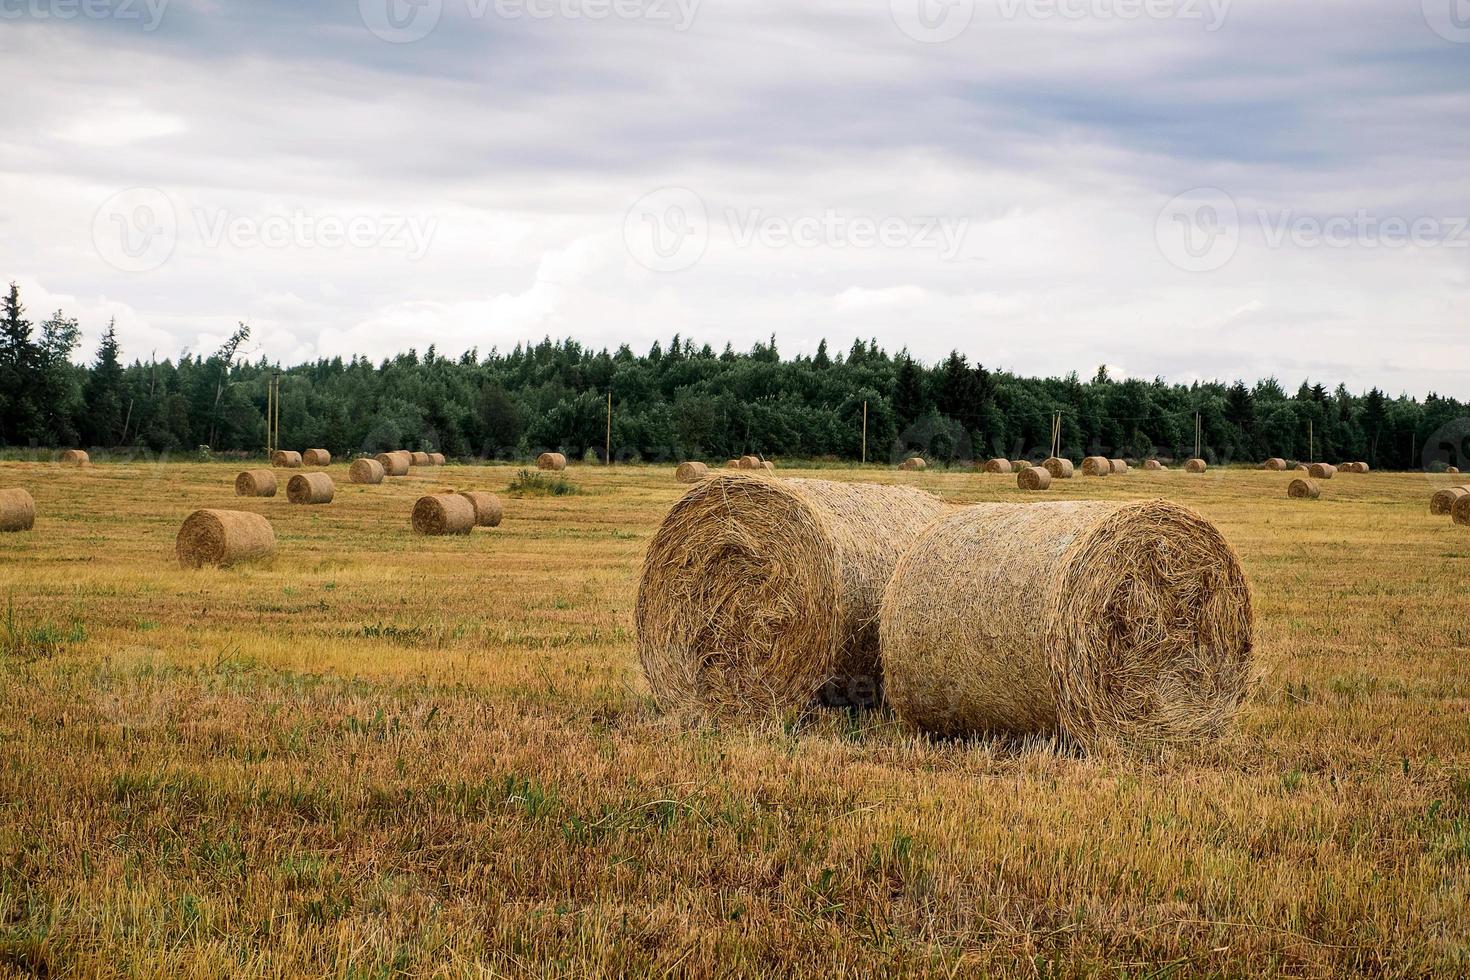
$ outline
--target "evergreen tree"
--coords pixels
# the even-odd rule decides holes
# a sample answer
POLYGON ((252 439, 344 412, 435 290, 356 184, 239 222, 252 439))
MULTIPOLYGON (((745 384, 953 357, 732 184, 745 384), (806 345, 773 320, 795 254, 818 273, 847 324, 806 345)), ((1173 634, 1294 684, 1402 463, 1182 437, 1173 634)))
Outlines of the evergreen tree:
POLYGON ((119 359, 120 350, 116 335, 115 317, 109 324, 99 343, 98 351, 84 390, 87 409, 81 421, 84 442, 90 446, 116 446, 123 442, 126 401, 123 368, 119 359))

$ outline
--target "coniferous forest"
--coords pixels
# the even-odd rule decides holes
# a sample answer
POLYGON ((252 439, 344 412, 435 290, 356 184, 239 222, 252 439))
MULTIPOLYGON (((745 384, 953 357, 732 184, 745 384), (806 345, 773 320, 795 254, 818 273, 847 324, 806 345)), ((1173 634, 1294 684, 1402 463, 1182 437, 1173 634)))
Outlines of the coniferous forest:
POLYGON ((848 350, 829 350, 824 341, 814 355, 782 358, 775 338, 748 351, 719 350, 676 335, 645 352, 590 350, 571 339, 480 351, 409 350, 379 363, 358 356, 290 366, 246 359, 250 330, 245 324, 216 352, 146 361, 122 349, 111 325, 84 366, 74 364, 80 325, 61 311, 33 323, 13 283, 0 310, 0 444, 10 449, 133 448, 161 454, 259 452, 265 445, 269 380, 280 376, 282 446, 322 446, 341 456, 397 448, 439 450, 451 456, 517 459, 555 448, 574 458, 602 458, 607 433, 607 397, 612 396, 611 444, 614 461, 719 460, 748 452, 783 458, 860 459, 867 403, 867 459, 883 463, 917 452, 937 463, 962 463, 992 456, 1043 457, 1050 448, 1053 413, 1060 410, 1062 454, 1185 457, 1194 452, 1196 412, 1202 428, 1202 452, 1212 463, 1255 462, 1272 455, 1291 459, 1362 460, 1386 469, 1466 467, 1467 407, 1451 397, 1391 397, 1376 388, 1357 394, 1327 379, 1235 381, 1192 384, 1109 378, 1101 368, 1089 377, 1027 378, 988 369, 957 352, 931 366, 858 340, 848 350))

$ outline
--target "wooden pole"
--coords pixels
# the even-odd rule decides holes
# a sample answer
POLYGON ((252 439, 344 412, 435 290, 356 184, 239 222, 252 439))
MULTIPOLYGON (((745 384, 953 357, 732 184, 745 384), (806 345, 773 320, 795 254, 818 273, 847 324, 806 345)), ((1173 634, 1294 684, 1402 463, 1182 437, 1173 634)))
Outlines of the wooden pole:
POLYGON ((865 399, 863 406, 862 439, 861 461, 864 466, 866 463, 866 447, 868 420, 868 403, 865 399))
POLYGON ((610 448, 611 442, 612 400, 612 393, 610 389, 607 395, 607 414, 605 444, 605 465, 611 465, 611 460, 610 448))

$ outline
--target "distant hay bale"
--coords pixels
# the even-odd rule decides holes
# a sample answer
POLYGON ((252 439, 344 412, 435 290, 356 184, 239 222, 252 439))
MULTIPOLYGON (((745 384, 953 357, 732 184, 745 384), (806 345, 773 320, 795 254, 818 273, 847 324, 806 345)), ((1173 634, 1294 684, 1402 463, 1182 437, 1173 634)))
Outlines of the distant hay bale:
POLYGON ((938 497, 909 487, 794 479, 777 481, 740 474, 721 474, 694 486, 671 509, 647 547, 635 612, 639 657, 656 701, 665 711, 710 714, 763 713, 774 708, 806 707, 820 696, 834 704, 876 704, 881 694, 875 616, 884 583, 905 547, 946 507, 938 497))
POLYGON ((1019 489, 1030 491, 1042 491, 1050 488, 1052 480, 1051 474, 1046 469, 1036 466, 1024 466, 1017 474, 1017 484, 1019 489))
POLYGON ((457 492, 422 496, 416 503, 412 511, 411 522, 414 531, 420 534, 434 536, 454 534, 469 534, 477 522, 476 508, 472 501, 457 492))
POLYGON ((1455 466, 1447 466, 1443 472, 1450 474, 1459 474, 1460 470, 1455 466))
POLYGON ((458 491, 458 495, 463 497, 471 503, 475 513, 475 521, 477 526, 493 528, 499 526, 503 518, 503 507, 498 497, 493 493, 481 491, 458 491))
POLYGON ((1098 456, 1091 456, 1083 458, 1082 469, 1084 476, 1106 476, 1112 473, 1111 463, 1106 458, 1098 456))
POLYGON ((234 486, 236 495, 243 497, 275 497, 278 488, 276 476, 271 469, 257 469, 240 472, 236 477, 234 486))
POLYGON ((902 462, 898 468, 905 471, 921 471, 926 469, 927 465, 925 460, 919 457, 910 457, 902 462))
POLYGON ((769 472, 773 472, 776 468, 774 463, 769 460, 763 460, 761 464, 762 469, 769 472))
POLYGON ((237 511, 202 509, 191 513, 183 523, 176 539, 176 554, 181 565, 188 568, 199 568, 205 566, 225 566, 268 557, 275 552, 275 536, 270 522, 259 514, 237 511))
POLYGON ((1287 470, 1287 463, 1283 458, 1273 457, 1266 460, 1261 467, 1263 470, 1280 472, 1287 470))
POLYGON ((1053 479, 1072 479, 1074 475, 1074 465, 1070 459, 1050 457, 1041 464, 1051 475, 1053 479))
POLYGON ((725 465, 725 469, 739 469, 741 468, 739 459, 729 459, 725 465))
POLYGON ((410 461, 412 466, 417 467, 433 465, 430 455, 426 452, 420 451, 414 451, 410 453, 410 461))
POLYGON ((932 523, 900 560, 884 593, 879 619, 888 698, 899 718, 912 727, 944 735, 1063 733, 1087 748, 1191 742, 1216 736, 1226 729, 1246 697, 1252 672, 1253 613, 1247 581, 1234 551, 1211 522, 1184 507, 1160 500, 1134 503, 1082 502, 986 504, 956 509, 932 523), (1034 636, 1034 642, 1016 642, 1018 630, 1034 636))
POLYGON ((1457 525, 1470 526, 1470 493, 1458 498, 1454 501, 1451 512, 1452 522, 1457 525))
POLYGON ((749 470, 761 469, 761 461, 759 457, 754 455, 743 455, 738 461, 739 468, 749 470))
POLYGON ((70 465, 83 466, 89 464, 90 460, 89 454, 86 451, 77 449, 71 449, 63 452, 60 458, 61 463, 70 465))
POLYGON ((28 491, 22 488, 0 489, 0 532, 15 532, 31 530, 34 526, 36 508, 34 500, 28 491))
POLYGON ((1187 461, 1185 465, 1185 472, 1197 474, 1206 472, 1207 468, 1207 464, 1205 460, 1197 457, 1187 461))
POLYGON ((1288 486, 1288 497, 1292 499, 1319 499, 1321 492, 1319 485, 1313 480, 1304 478, 1294 478, 1288 486))
POLYGON ((272 466, 280 468, 301 468, 303 464, 303 457, 300 452, 284 450, 276 450, 271 457, 272 466))
POLYGON ((701 462, 687 461, 678 465, 674 476, 678 482, 687 484, 697 482, 708 477, 709 469, 707 465, 701 462))
POLYGON ((1130 470, 1128 463, 1122 459, 1110 459, 1109 462, 1112 474, 1127 474, 1130 470))
POLYGON ((332 461, 332 455, 327 449, 314 448, 305 450, 302 454, 302 461, 304 466, 315 467, 322 467, 329 466, 332 461))
POLYGON ((564 470, 567 465, 567 460, 565 455, 559 452, 547 452, 539 455, 537 459, 537 466, 538 470, 559 471, 564 470))
POLYGON ((1166 469, 1160 461, 1156 459, 1149 459, 1144 462, 1142 467, 1145 471, 1154 472, 1162 471, 1166 469))
POLYGON ((445 455, 441 452, 428 453, 430 460, 430 465, 437 466, 441 466, 446 465, 447 459, 445 455))
POLYGON ((324 473, 293 474, 287 485, 287 499, 292 504, 316 505, 330 503, 334 496, 334 484, 330 476, 324 473))
POLYGON ((1436 516, 1447 516, 1452 515, 1454 504, 1461 497, 1470 496, 1470 486, 1455 486, 1440 489, 1433 494, 1430 501, 1430 514, 1436 516))
POLYGON ((1005 458, 994 458, 985 462, 982 468, 984 473, 991 474, 1008 474, 1013 472, 1013 466, 1010 460, 1005 458))
POLYGON ((1310 472, 1310 467, 1306 464, 1302 463, 1298 463, 1291 468, 1295 472, 1310 472))
POLYGON ((1362 461, 1358 461, 1351 464, 1352 466, 1352 472, 1359 474, 1366 474, 1370 472, 1369 464, 1362 461))
POLYGON ((355 484, 376 485, 382 483, 386 475, 386 468, 378 459, 361 458, 353 461, 349 469, 349 481, 355 484))
POLYGON ((392 477, 399 477, 408 475, 411 463, 411 454, 396 451, 385 453, 379 453, 373 459, 383 467, 385 476, 392 477))
POLYGON ((1324 480, 1331 480, 1336 474, 1337 468, 1331 464, 1321 463, 1314 463, 1309 465, 1308 470, 1309 474, 1313 479, 1324 480))

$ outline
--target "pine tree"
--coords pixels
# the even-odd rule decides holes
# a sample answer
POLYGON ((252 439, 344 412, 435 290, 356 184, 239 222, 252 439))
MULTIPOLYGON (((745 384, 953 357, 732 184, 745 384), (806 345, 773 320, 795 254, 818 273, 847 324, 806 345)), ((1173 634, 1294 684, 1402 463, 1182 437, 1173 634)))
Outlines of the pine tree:
POLYGON ((17 284, 12 282, 0 313, 0 442, 23 442, 39 425, 36 397, 39 384, 40 352, 31 339, 32 324, 26 319, 17 284))
POLYGON ((125 391, 123 369, 119 359, 120 349, 116 337, 115 317, 109 324, 99 344, 97 355, 85 388, 86 411, 83 417, 83 439, 88 446, 115 446, 121 443, 125 435, 122 430, 125 418, 125 391))

